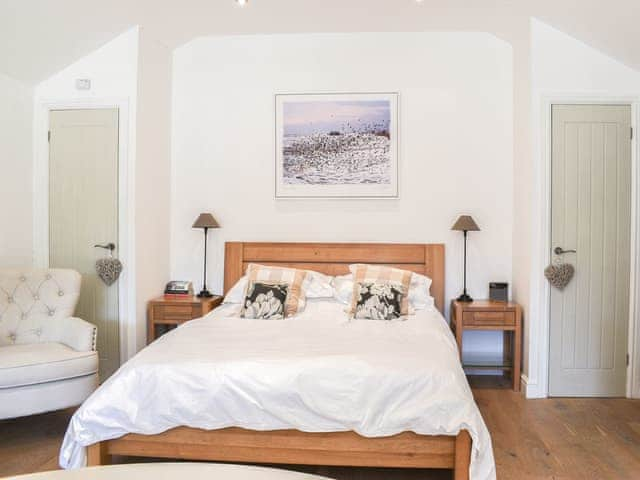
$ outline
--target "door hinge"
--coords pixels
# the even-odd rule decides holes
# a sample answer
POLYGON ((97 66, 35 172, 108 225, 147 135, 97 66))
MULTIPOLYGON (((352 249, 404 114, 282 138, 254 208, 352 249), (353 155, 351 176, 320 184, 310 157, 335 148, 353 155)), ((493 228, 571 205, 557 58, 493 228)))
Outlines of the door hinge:
POLYGON ((628 352, 626 355, 626 366, 629 366, 630 360, 628 352))
POLYGON ((51 139, 51 132, 49 129, 47 136, 47 139, 49 143, 51 139))
POLYGON ((630 138, 633 139, 633 135, 634 131, 632 126, 630 129, 630 138))

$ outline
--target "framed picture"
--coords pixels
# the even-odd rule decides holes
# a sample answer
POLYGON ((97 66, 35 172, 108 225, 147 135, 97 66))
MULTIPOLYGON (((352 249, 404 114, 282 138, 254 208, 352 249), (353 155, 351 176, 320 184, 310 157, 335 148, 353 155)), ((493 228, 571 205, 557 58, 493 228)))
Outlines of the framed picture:
POLYGON ((398 198, 398 93, 341 93, 337 94, 276 94, 276 183, 275 188, 276 198, 398 198))

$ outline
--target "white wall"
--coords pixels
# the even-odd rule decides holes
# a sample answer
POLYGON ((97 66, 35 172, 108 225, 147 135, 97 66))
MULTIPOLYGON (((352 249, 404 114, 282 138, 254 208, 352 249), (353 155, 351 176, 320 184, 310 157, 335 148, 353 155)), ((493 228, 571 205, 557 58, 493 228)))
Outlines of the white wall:
POLYGON ((30 266, 32 262, 33 235, 32 230, 32 111, 32 101, 33 89, 7 76, 0 74, 0 228, 0 267, 13 266, 30 266))
POLYGON ((471 213, 483 231, 469 234, 469 288, 471 296, 487 297, 489 281, 511 281, 513 177, 513 129, 512 48, 505 42, 485 33, 395 33, 217 37, 200 38, 178 49, 174 54, 171 273, 173 278, 193 280, 198 289, 201 283, 202 233, 190 227, 199 212, 211 210, 223 227, 211 233, 210 286, 215 293, 222 290, 224 240, 428 242, 446 242, 446 299, 458 296, 462 281, 462 235, 449 230, 459 213, 471 213), (353 92, 400 92, 400 200, 274 200, 274 93, 324 91, 353 92))
POLYGON ((118 36, 100 48, 70 65, 37 85, 35 91, 36 98, 41 100, 100 99, 119 97, 128 97, 135 101, 137 90, 138 36, 138 27, 134 27, 118 36), (81 91, 76 89, 75 80, 79 78, 86 78, 92 80, 91 90, 81 91))
MULTIPOLYGON (((521 34, 512 36, 512 44, 514 48, 514 139, 513 228, 513 275, 512 290, 513 300, 520 304, 523 310, 523 331, 526 338, 529 325, 531 258, 531 240, 532 206, 531 201, 533 186, 531 179, 534 168, 531 141, 531 98, 530 21, 528 17, 518 19, 514 26, 521 34)), ((525 376, 528 368, 528 344, 523 341, 522 371, 525 376)))
MULTIPOLYGON (((546 315, 541 309, 545 293, 545 282, 542 270, 544 263, 543 250, 544 240, 548 232, 543 222, 544 201, 546 194, 542 188, 545 169, 543 119, 543 101, 552 98, 593 98, 640 97, 640 73, 607 56, 585 44, 533 18, 531 23, 532 117, 534 148, 534 169, 529 180, 534 187, 532 201, 533 218, 532 222, 531 271, 531 307, 529 313, 529 327, 524 344, 530 343, 527 395, 532 397, 545 395, 547 378, 546 373, 547 340, 542 329, 542 323, 546 315)), ((636 376, 640 382, 640 369, 636 369, 636 376)))
POLYGON ((146 343, 146 307, 149 300, 161 294, 169 277, 169 258, 171 194, 170 189, 170 164, 172 51, 149 36, 142 27, 140 31, 138 78, 137 135, 136 177, 135 188, 136 199, 135 206, 135 227, 136 309, 138 322, 136 328, 136 350, 142 348, 146 343))

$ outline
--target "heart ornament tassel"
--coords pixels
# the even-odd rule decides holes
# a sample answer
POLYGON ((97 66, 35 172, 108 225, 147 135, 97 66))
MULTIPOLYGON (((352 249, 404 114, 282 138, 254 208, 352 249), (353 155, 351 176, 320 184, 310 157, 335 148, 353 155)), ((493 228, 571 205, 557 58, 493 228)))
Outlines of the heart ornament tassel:
POLYGON ((108 257, 110 258, 103 258, 97 260, 95 265, 96 271, 98 275, 104 283, 108 286, 112 285, 119 277, 122 271, 123 267, 122 263, 116 258, 108 257))
POLYGON ((558 264, 550 264, 544 271, 545 276, 552 286, 562 291, 570 282, 574 275, 575 271, 573 265, 566 263, 562 263, 558 264))

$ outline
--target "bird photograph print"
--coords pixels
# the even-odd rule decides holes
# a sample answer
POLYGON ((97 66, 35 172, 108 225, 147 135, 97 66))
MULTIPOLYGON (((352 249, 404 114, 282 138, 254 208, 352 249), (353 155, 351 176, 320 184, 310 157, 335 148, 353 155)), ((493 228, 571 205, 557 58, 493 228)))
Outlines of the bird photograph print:
POLYGON ((297 197, 365 197, 394 198, 398 196, 397 179, 398 163, 397 152, 397 94, 319 94, 303 95, 276 95, 277 150, 276 155, 276 198, 297 197))

